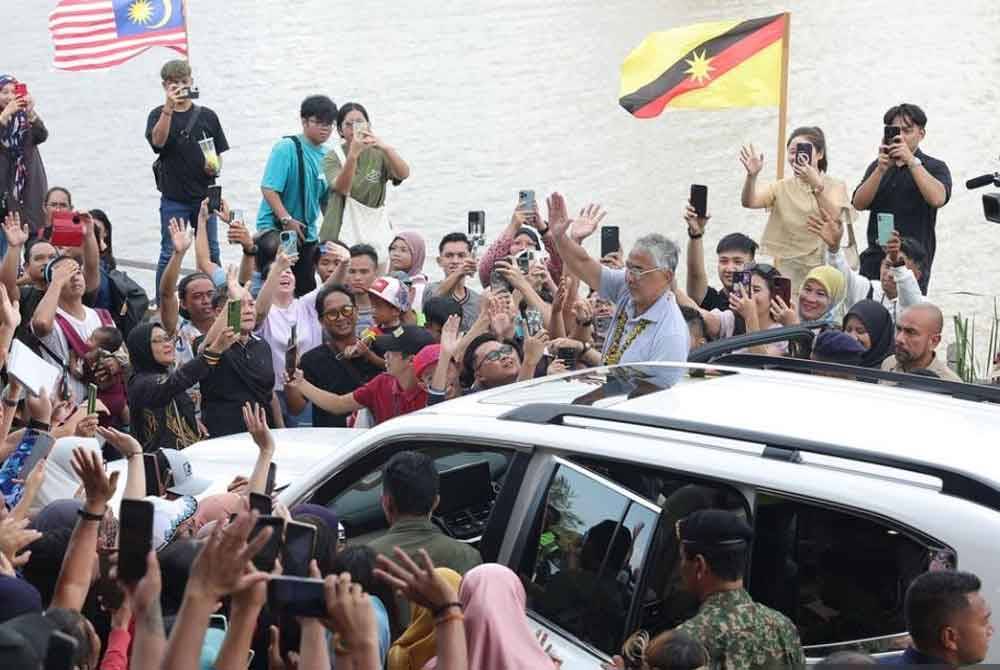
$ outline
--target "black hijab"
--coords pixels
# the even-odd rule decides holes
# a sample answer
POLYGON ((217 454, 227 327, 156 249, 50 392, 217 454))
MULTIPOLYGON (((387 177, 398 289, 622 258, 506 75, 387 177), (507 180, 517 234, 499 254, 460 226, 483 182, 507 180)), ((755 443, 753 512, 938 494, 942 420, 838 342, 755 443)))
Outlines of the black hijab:
POLYGON ((148 322, 136 326, 129 334, 127 340, 127 346, 134 374, 151 373, 162 374, 167 372, 167 368, 156 361, 152 349, 151 338, 155 328, 163 328, 159 322, 148 322))
POLYGON ((880 367, 883 361, 893 353, 894 345, 894 326, 890 313, 881 303, 868 299, 856 303, 845 315, 841 326, 846 328, 847 319, 851 316, 858 318, 864 325, 869 334, 872 345, 862 356, 861 365, 865 367, 874 368, 880 367))

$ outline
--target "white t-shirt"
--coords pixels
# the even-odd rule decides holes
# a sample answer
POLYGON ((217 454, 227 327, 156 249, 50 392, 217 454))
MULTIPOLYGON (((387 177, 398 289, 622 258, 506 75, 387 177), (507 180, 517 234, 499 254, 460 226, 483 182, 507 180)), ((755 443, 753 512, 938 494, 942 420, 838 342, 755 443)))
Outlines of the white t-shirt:
POLYGON ((319 318, 315 308, 315 299, 319 289, 293 300, 286 308, 273 303, 256 334, 270 344, 275 375, 275 391, 281 391, 284 385, 285 357, 292 324, 296 324, 296 337, 299 357, 323 343, 323 333, 319 318))
MULTIPOLYGON (((84 306, 84 319, 80 320, 58 307, 55 314, 63 316, 85 343, 95 330, 103 325, 98 314, 94 309, 84 306)), ((56 365, 69 364, 69 354, 71 349, 57 320, 53 319, 53 330, 40 341, 62 359, 58 361, 53 361, 56 365)), ((68 383, 68 387, 73 397, 73 401, 78 404, 83 402, 87 396, 87 389, 83 382, 77 380, 70 375, 65 375, 68 383)), ((43 348, 43 355, 49 360, 53 359, 43 348)))

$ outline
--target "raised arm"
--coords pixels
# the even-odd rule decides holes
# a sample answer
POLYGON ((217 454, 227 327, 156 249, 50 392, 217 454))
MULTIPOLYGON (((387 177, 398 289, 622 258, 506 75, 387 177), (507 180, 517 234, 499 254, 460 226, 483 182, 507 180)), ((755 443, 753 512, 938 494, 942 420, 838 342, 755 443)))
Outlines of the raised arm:
POLYGON ((169 230, 174 250, 172 255, 162 274, 159 291, 161 324, 166 332, 172 337, 176 334, 179 315, 179 304, 177 292, 177 286, 183 259, 192 243, 192 235, 187 220, 171 218, 169 225, 169 230))
POLYGON ((161 572, 155 551, 150 551, 147 557, 146 575, 135 584, 125 584, 124 588, 128 591, 134 615, 135 626, 132 644, 132 668, 139 669, 150 659, 159 659, 163 657, 166 646, 165 632, 160 602, 161 584, 161 572))
POLYGON ((757 179, 763 167, 764 157, 762 153, 758 153, 753 144, 741 148, 740 160, 746 171, 746 176, 741 196, 742 207, 756 209, 766 207, 767 203, 764 190, 758 188, 757 179))
POLYGON ((304 379, 301 370, 296 370, 295 375, 286 381, 286 385, 290 385, 296 389, 316 406, 332 414, 343 415, 362 409, 364 407, 354 399, 353 393, 339 395, 320 389, 304 379))
POLYGON ((708 285, 708 279, 705 267, 703 237, 710 216, 699 217, 689 201, 685 211, 684 218, 687 225, 688 240, 687 249, 687 261, 686 291, 691 300, 698 304, 703 302, 707 293, 708 285))
POLYGON ((101 273, 100 254, 93 218, 89 213, 83 212, 80 216, 83 226, 83 265, 82 270, 85 281, 85 292, 89 294, 95 292, 100 288, 101 280, 101 273))
POLYGON ((268 470, 273 458, 275 446, 274 441, 267 423, 267 415, 264 407, 258 404, 252 406, 246 402, 242 410, 246 426, 259 450, 255 465, 248 484, 249 492, 254 493, 265 494, 268 470))
MULTIPOLYGON (((565 201, 559 193, 554 193, 548 198, 549 220, 550 230, 566 269, 573 275, 578 277, 596 291, 600 288, 601 273, 602 265, 590 256, 578 241, 568 234, 570 223, 566 210, 565 201)), ((606 215, 598 206, 589 205, 574 224, 574 236, 587 237, 582 232, 595 230, 606 215)))
POLYGON ((98 427, 97 431, 100 436, 120 453, 127 461, 126 483, 123 493, 123 499, 142 500, 146 495, 145 470, 142 457, 143 450, 141 444, 130 435, 112 428, 98 427))
POLYGON ((41 338, 51 333, 54 327, 56 311, 63 286, 81 270, 75 261, 63 261, 54 267, 50 283, 32 318, 31 328, 35 335, 41 338))
POLYGON ((410 169, 408 165, 393 147, 385 143, 380 139, 373 135, 369 135, 374 140, 373 144, 384 152, 389 173, 395 181, 401 182, 410 176, 410 169))
POLYGON ((272 306, 274 295, 277 289, 282 273, 292 267, 299 256, 289 256, 280 248, 268 271, 268 275, 259 292, 255 303, 256 319, 256 328, 260 326, 266 318, 272 306))
POLYGON ((29 237, 29 232, 27 226, 22 226, 18 212, 8 213, 3 225, 8 247, 7 252, 0 267, 0 281, 6 288, 8 295, 12 297, 19 296, 17 281, 18 272, 20 268, 23 248, 29 237))

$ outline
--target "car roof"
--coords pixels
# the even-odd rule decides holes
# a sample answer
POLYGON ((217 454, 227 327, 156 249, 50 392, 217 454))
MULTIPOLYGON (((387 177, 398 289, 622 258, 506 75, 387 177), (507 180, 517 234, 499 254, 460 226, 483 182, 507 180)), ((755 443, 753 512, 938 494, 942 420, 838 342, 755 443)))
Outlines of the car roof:
POLYGON ((611 409, 622 417, 654 417, 681 420, 729 429, 781 435, 789 441, 819 441, 862 452, 884 455, 888 460, 905 459, 974 475, 1000 490, 1000 457, 991 448, 1000 436, 1000 408, 996 404, 966 400, 918 390, 789 372, 679 363, 647 363, 636 365, 604 367, 539 379, 472 394, 422 411, 500 417, 516 408, 538 403, 611 409))

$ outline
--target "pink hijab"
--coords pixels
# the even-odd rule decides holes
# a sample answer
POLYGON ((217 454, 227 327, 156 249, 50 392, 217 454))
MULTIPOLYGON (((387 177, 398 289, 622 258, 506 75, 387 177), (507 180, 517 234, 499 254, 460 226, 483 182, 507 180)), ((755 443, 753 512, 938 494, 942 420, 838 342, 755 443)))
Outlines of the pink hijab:
POLYGON ((423 267, 426 255, 425 248, 425 243, 421 235, 415 231, 403 230, 394 235, 393 242, 397 239, 401 239, 406 243, 410 250, 412 263, 408 273, 411 277, 415 277, 423 273, 423 267))
MULTIPOLYGON (((463 576, 459 592, 459 599, 464 607, 464 620, 469 666, 478 670, 510 670, 555 668, 554 662, 544 651, 530 628, 526 614, 526 595, 522 583, 513 571, 500 564, 490 563, 475 567, 463 576)), ((437 668, 436 658, 428 662, 425 668, 437 668)))

